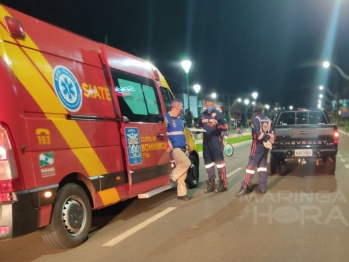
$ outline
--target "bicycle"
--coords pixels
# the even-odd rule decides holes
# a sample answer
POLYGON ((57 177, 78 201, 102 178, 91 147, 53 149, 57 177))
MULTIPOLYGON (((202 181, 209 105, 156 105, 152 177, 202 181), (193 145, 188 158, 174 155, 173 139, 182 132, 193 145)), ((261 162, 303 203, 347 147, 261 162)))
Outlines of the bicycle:
POLYGON ((228 138, 229 131, 223 131, 221 135, 223 144, 223 152, 225 156, 229 157, 233 155, 234 153, 234 148, 232 144, 227 142, 227 138, 228 138))

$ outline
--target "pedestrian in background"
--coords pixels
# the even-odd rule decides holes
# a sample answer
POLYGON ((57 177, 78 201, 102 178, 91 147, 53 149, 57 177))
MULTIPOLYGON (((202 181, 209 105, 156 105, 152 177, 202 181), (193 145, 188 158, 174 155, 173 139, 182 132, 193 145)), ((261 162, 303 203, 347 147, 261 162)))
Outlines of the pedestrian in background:
POLYGON ((187 127, 193 127, 194 119, 193 120, 193 115, 190 109, 186 109, 185 112, 185 118, 187 127))

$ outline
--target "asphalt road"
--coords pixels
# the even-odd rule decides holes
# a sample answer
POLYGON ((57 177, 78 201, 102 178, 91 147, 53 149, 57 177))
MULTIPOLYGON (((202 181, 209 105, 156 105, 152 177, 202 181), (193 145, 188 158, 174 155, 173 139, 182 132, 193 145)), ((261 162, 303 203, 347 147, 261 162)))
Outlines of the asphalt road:
POLYGON ((176 190, 171 190, 145 200, 133 199, 94 213, 93 230, 87 241, 79 247, 71 250, 56 250, 45 245, 38 232, 16 239, 0 242, 0 262, 28 261, 43 262, 82 261, 86 262, 93 261, 155 261, 264 261, 348 261, 349 253, 349 232, 348 228, 349 218, 349 137, 341 133, 336 175, 324 174, 321 166, 314 167, 311 163, 303 166, 290 163, 288 167, 283 169, 280 175, 268 176, 268 193, 264 195, 250 194, 246 197, 237 198, 234 194, 240 187, 240 182, 243 178, 250 146, 246 145, 236 148, 233 156, 226 159, 229 184, 229 191, 222 193, 204 193, 206 175, 202 163, 200 170, 200 184, 197 189, 189 190, 189 195, 193 197, 188 203, 176 200, 176 190))

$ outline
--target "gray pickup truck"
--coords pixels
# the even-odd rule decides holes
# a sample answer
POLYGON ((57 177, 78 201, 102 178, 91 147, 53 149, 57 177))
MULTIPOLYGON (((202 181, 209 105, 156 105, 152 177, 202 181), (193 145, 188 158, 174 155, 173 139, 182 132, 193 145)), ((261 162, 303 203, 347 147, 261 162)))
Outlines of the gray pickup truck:
POLYGON ((334 173, 336 166, 336 156, 338 149, 338 131, 337 126, 329 122, 329 118, 326 112, 322 110, 312 109, 304 109, 300 110, 281 111, 277 116, 273 122, 274 139, 270 157, 270 170, 273 175, 280 172, 281 163, 290 160, 296 160, 300 164, 305 164, 309 161, 313 161, 317 165, 323 165, 325 173, 334 173))

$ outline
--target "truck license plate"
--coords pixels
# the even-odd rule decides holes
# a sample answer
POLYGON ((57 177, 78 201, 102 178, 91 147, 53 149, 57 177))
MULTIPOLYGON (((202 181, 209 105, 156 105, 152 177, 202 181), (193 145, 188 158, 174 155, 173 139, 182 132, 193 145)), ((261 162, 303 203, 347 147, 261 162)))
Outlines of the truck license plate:
POLYGON ((312 149, 302 149, 298 150, 295 150, 295 156, 305 157, 306 156, 312 156, 313 152, 312 149))

